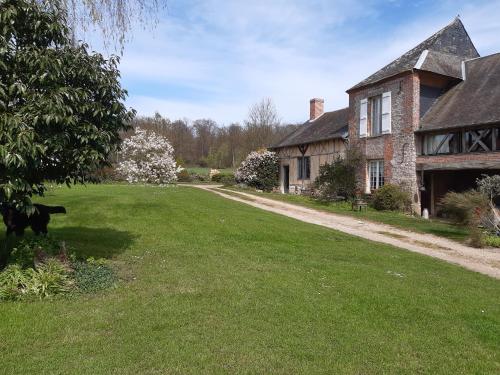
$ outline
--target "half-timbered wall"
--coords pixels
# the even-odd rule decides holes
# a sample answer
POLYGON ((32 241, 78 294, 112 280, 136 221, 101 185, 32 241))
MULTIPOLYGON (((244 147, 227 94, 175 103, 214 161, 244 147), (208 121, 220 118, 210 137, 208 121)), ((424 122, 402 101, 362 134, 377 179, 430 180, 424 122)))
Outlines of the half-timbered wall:
POLYGON ((345 152, 345 145, 343 140, 339 139, 334 139, 325 141, 308 144, 306 152, 302 155, 298 146, 286 147, 276 150, 279 158, 280 166, 280 185, 282 193, 283 191, 283 166, 289 166, 289 193, 299 193, 303 190, 309 188, 310 184, 315 180, 319 173, 319 169, 321 165, 332 162, 337 156, 344 156, 345 152), (298 178, 298 158, 302 156, 310 157, 310 178, 302 180, 298 178))

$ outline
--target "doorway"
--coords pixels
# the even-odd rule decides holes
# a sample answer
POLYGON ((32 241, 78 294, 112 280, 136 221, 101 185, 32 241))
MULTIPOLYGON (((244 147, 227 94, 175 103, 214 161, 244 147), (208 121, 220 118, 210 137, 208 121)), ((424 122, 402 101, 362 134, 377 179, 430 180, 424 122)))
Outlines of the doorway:
POLYGON ((290 166, 286 165, 284 166, 283 167, 283 191, 285 194, 289 193, 289 167, 290 166))

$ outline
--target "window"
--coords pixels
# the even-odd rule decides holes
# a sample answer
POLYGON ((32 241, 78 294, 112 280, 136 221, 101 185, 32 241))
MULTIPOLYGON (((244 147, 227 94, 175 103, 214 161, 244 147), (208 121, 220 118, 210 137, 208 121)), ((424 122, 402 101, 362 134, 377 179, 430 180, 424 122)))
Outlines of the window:
POLYGON ((304 157, 300 157, 299 156, 297 165, 298 167, 298 173, 297 171, 298 179, 301 180, 310 179, 310 159, 309 155, 304 157))
POLYGON ((382 96, 380 95, 374 97, 370 99, 371 107, 371 136, 374 136, 382 134, 382 96))
POLYGON ((378 160, 374 161, 370 161, 369 164, 369 174, 370 190, 375 190, 383 186, 384 184, 384 161, 382 160, 378 160))
POLYGON ((461 145, 461 133, 448 133, 446 134, 437 134, 427 135, 424 137, 423 152, 424 155, 451 154, 460 153, 462 148, 461 145))

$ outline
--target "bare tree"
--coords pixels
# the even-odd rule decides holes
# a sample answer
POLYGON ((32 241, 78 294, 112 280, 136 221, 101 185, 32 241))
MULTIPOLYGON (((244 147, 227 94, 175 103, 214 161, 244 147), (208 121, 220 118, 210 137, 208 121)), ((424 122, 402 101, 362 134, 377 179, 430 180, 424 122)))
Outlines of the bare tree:
POLYGON ((247 144, 253 149, 268 147, 273 138, 274 129, 279 126, 281 121, 277 112, 276 106, 271 98, 264 98, 259 102, 254 104, 250 107, 248 117, 246 121, 247 133, 247 144))

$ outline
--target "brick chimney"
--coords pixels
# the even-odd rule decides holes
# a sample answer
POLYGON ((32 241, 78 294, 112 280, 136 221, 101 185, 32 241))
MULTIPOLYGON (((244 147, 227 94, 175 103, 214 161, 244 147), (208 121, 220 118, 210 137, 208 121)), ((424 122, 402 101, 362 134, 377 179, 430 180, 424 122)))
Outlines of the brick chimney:
POLYGON ((320 98, 314 98, 310 100, 310 121, 314 120, 320 116, 324 113, 324 100, 320 98))

